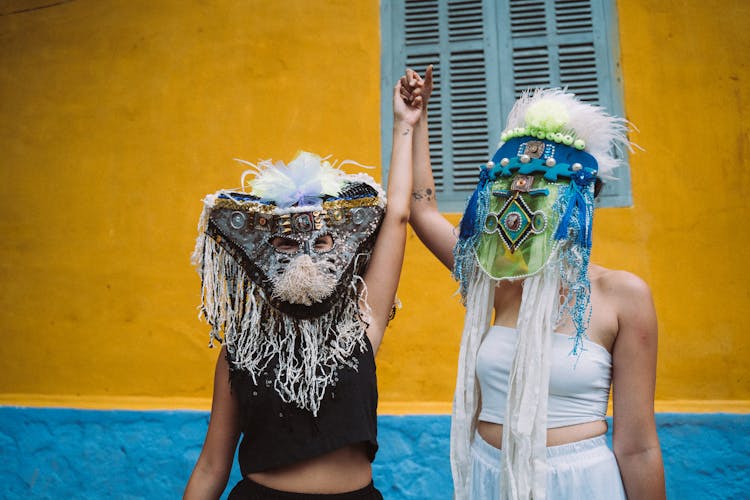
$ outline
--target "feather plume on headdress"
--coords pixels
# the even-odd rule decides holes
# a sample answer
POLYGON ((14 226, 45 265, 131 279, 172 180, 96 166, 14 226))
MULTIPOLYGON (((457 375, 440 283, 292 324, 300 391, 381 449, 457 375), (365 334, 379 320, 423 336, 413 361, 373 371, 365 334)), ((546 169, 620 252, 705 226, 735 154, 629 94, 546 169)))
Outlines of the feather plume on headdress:
POLYGON ((274 201, 278 207, 287 208, 293 205, 302 206, 312 206, 319 205, 323 196, 334 196, 339 193, 345 182, 343 171, 335 168, 326 160, 315 154, 302 151, 287 165, 280 161, 274 163, 269 160, 260 161, 257 166, 242 160, 236 160, 251 166, 254 170, 249 170, 243 173, 243 183, 250 187, 254 195, 265 201, 274 201), (249 174, 255 174, 254 179, 245 182, 245 177, 249 174))
POLYGON ((521 129, 526 132, 539 130, 572 138, 572 142, 579 141, 585 151, 594 156, 598 164, 598 176, 604 179, 614 179, 613 170, 622 164, 625 150, 632 151, 632 146, 627 137, 628 127, 628 120, 609 115, 604 108, 581 102, 575 95, 560 89, 537 89, 524 91, 516 102, 508 116, 506 128, 500 146, 505 142, 508 132, 521 129))

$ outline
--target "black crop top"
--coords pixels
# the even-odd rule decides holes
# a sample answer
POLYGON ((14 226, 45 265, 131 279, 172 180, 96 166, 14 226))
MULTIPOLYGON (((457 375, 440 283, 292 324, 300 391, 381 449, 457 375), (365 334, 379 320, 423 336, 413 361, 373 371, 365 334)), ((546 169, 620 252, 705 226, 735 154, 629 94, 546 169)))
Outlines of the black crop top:
MULTIPOLYGON (((374 359, 369 339, 365 336, 366 349, 362 352, 356 347, 352 355, 358 359, 358 369, 339 367, 337 384, 328 387, 320 405, 317 417, 307 410, 301 409, 293 403, 284 403, 274 389, 272 377, 258 377, 258 384, 254 384, 250 375, 242 370, 232 370, 231 375, 232 391, 240 404, 242 439, 238 454, 240 469, 243 476, 292 464, 324 454, 350 444, 364 442, 369 460, 373 462, 377 448, 377 385, 374 359)), ((266 371, 273 374, 274 363, 270 363, 266 371)))

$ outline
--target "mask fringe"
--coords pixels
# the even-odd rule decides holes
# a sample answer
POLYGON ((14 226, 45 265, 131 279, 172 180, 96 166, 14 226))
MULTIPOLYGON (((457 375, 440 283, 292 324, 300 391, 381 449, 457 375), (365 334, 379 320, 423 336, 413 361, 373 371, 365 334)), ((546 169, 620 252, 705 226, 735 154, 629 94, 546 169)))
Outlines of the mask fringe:
POLYGON ((352 355, 357 346, 363 353, 366 348, 364 337, 370 308, 366 304, 367 290, 361 277, 355 275, 343 298, 325 315, 308 319, 295 319, 278 311, 268 301, 262 289, 251 282, 240 265, 210 237, 204 237, 195 247, 201 249, 199 271, 202 278, 202 299, 201 314, 212 328, 210 346, 215 339, 226 344, 232 369, 248 371, 256 385, 261 378, 270 381, 283 401, 310 411, 317 416, 326 389, 338 382, 338 369, 344 367, 358 369, 356 358, 352 355), (273 373, 267 373, 272 361, 276 362, 273 373))
POLYGON ((554 209, 561 215, 561 221, 566 220, 564 225, 562 221, 554 237, 559 242, 558 253, 559 257, 557 266, 561 282, 562 295, 559 301, 560 305, 558 321, 562 321, 569 315, 575 328, 575 333, 571 338, 573 345, 570 354, 577 357, 586 350, 584 345, 591 316, 589 267, 591 250, 591 234, 593 218, 593 186, 580 187, 573 183, 563 189, 554 209))
POLYGON ((517 339, 516 352, 509 374, 507 407, 503 431, 503 449, 504 459, 501 468, 501 482, 503 486, 502 499, 544 499, 546 487, 546 451, 547 409, 550 371, 550 348, 551 338, 558 316, 560 278, 555 265, 549 265, 540 273, 524 281, 522 298, 517 327, 517 339))
POLYGON ((459 283, 459 290, 462 302, 466 304, 470 286, 476 281, 476 273, 480 272, 476 263, 475 248, 482 233, 482 229, 488 214, 491 195, 489 179, 487 169, 483 168, 479 184, 469 200, 460 224, 459 238, 453 252, 454 260, 453 276, 459 283))
POLYGON ((468 285, 465 320, 459 352, 458 367, 451 422, 450 437, 450 452, 451 466, 454 482, 454 500, 468 500, 471 489, 471 444, 476 426, 480 396, 475 374, 476 368, 477 353, 491 319, 494 301, 494 289, 496 284, 488 275, 475 269, 471 274, 472 280, 468 285))

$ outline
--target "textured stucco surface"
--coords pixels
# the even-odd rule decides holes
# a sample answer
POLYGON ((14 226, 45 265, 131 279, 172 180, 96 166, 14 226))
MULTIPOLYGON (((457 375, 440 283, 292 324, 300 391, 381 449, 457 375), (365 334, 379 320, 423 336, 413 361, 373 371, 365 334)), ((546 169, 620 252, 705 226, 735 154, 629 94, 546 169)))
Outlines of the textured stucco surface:
MULTIPOLYGON (((91 498, 158 499, 179 497, 200 451, 209 413, 196 411, 104 411, 0 407, 0 481, 3 498, 91 498)), ((665 463, 668 497, 675 499, 750 499, 750 416, 726 414, 657 414, 657 420, 665 463)), ((452 488, 448 458, 449 440, 449 417, 445 415, 379 416, 380 449, 373 467, 376 484, 387 500, 412 499, 451 499, 452 488)), ((232 485, 240 478, 236 465, 228 484, 232 485)))
MULTIPOLYGON (((10 0, 0 3, 0 213, 0 265, 2 320, 0 403, 38 405, 37 397, 209 397, 216 352, 206 349, 209 328, 197 321, 198 277, 189 264, 202 195, 236 185, 244 168, 231 158, 288 160, 301 148, 380 166, 381 102, 380 86, 381 26, 378 0, 289 0, 284 2, 217 0, 210 2, 122 0, 62 2, 58 1, 10 0)), ((651 285, 661 325, 656 399, 750 400, 750 344, 746 334, 750 246, 740 223, 749 217, 750 169, 744 167, 750 146, 748 123, 750 67, 744 55, 750 45, 747 0, 722 1, 719 15, 711 2, 630 0, 617 2, 626 114, 641 131, 631 137, 647 151, 631 155, 634 207, 599 210, 595 220, 593 257, 600 265, 632 271, 651 285)), ((382 402, 451 401, 463 309, 454 294, 457 285, 410 229, 399 295, 404 307, 389 328, 378 357, 379 388, 382 402)))

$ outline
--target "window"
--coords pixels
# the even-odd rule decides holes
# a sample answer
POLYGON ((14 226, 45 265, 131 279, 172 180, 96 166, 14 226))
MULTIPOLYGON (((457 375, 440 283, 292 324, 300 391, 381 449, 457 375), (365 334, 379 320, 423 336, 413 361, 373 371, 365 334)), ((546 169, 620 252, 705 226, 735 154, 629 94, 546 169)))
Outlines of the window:
MULTIPOLYGON (((391 112, 390 98, 393 84, 407 66, 423 73, 428 64, 433 64, 435 89, 430 102, 430 149, 440 209, 446 212, 462 212, 466 200, 476 185, 479 169, 494 153, 507 115, 515 99, 524 89, 539 87, 567 87, 585 101, 603 106, 612 114, 623 116, 616 14, 614 0, 396 0, 381 2, 382 66, 382 126, 383 161, 386 176, 391 146, 390 128, 391 112)), ((607 183, 598 200, 599 206, 629 206, 631 202, 629 168, 625 166, 614 173, 619 179, 607 183)))

